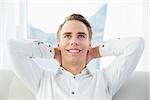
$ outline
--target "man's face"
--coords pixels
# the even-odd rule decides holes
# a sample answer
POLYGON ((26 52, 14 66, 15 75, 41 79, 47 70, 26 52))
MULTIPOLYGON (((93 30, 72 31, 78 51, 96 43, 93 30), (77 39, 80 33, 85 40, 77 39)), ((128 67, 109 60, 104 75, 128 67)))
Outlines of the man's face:
POLYGON ((86 59, 87 53, 91 46, 91 43, 89 39, 89 35, 87 27, 81 22, 76 20, 70 20, 72 21, 67 21, 62 28, 59 34, 60 40, 58 42, 58 48, 61 50, 62 62, 63 63, 75 64, 86 63, 86 59))

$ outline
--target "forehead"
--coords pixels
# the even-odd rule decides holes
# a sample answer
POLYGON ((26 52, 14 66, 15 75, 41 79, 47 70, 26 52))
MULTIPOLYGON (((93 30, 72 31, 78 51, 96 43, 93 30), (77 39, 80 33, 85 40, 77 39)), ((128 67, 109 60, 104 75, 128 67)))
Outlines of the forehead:
POLYGON ((75 20, 69 20, 71 21, 67 21, 63 26, 60 32, 61 35, 64 33, 68 32, 73 33, 77 33, 82 32, 88 34, 88 30, 85 24, 79 21, 75 20))

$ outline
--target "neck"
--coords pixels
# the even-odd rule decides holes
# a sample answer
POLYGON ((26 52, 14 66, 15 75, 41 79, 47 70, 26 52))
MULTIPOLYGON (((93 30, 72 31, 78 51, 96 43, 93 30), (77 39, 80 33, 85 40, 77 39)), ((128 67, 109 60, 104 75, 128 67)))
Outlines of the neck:
POLYGON ((66 70, 70 72, 74 75, 76 75, 80 73, 81 73, 81 71, 85 68, 85 64, 77 64, 79 65, 75 64, 77 65, 73 64, 62 64, 62 67, 66 70))

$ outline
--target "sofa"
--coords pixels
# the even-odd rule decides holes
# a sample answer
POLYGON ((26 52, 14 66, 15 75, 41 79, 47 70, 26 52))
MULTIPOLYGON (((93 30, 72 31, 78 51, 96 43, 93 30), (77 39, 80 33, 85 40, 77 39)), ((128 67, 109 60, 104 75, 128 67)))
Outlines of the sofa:
POLYGON ((15 75, 13 71, 9 70, 0 70, 0 100, 36 100, 35 98, 30 91, 20 79, 15 75))
MULTIPOLYGON (((148 72, 137 71, 136 70, 123 85, 121 88, 116 94, 113 98, 112 100, 150 100, 149 95, 149 84, 148 80, 150 75, 148 72)), ((8 70, 0 70, 0 100, 36 100, 32 93, 30 91, 24 84, 13 72, 14 71, 8 70)))

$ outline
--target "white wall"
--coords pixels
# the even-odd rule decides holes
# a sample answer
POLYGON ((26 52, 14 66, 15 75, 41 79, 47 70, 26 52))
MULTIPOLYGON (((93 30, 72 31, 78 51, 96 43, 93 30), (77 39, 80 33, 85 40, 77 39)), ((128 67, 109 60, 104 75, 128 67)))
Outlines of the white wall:
MULTIPOLYGON (((148 4, 146 0, 109 0, 108 5, 108 9, 106 21, 106 26, 104 36, 104 40, 106 40, 110 38, 114 38, 128 36, 140 36, 144 38, 145 40, 145 49, 141 59, 136 70, 141 70, 148 71, 148 12, 147 14, 148 8, 148 4)), ((103 59, 102 61, 102 65, 106 65, 107 64, 112 60, 107 58, 107 61, 105 58, 105 62, 103 59)))

